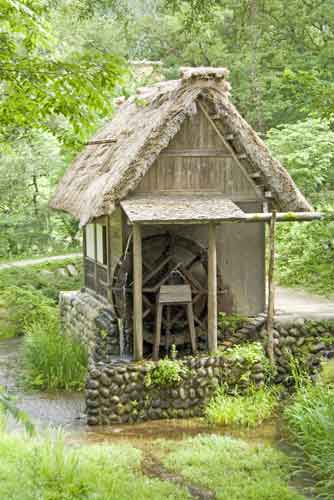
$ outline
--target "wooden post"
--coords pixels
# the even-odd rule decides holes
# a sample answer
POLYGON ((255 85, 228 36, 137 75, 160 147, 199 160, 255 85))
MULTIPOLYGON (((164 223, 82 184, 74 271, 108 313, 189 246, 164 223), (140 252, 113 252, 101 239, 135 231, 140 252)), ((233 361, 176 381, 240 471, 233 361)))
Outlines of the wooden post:
POLYGON ((272 364, 275 365, 274 346, 273 328, 275 305, 275 285, 274 281, 275 265, 275 245, 276 223, 276 210, 272 210, 272 217, 270 221, 269 228, 269 255, 268 278, 268 293, 267 316, 267 329, 268 343, 267 350, 269 358, 272 364))
POLYGON ((211 354, 217 351, 217 261, 216 238, 216 225, 213 223, 209 223, 208 230, 208 349, 211 354))
POLYGON ((140 224, 134 224, 133 229, 133 356, 136 361, 142 360, 143 356, 143 323, 142 290, 142 252, 141 229, 140 224))

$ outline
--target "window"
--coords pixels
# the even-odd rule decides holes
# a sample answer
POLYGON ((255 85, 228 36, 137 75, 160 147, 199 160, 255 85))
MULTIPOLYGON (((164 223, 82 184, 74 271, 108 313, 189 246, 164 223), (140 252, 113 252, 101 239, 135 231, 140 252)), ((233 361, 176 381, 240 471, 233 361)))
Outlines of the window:
POLYGON ((106 225, 102 224, 88 224, 85 231, 86 237, 86 256, 91 259, 96 261, 101 264, 107 265, 107 229, 106 225), (96 239, 96 246, 95 243, 95 237, 96 239))
POLYGON ((94 260, 95 260, 95 225, 93 224, 88 224, 85 231, 86 237, 86 256, 94 260))

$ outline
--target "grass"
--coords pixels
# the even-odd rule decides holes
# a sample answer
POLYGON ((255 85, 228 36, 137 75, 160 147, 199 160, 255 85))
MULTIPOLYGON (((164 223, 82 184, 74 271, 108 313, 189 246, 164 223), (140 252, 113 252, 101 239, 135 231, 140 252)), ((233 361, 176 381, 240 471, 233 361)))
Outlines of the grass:
POLYGON ((76 340, 60 333, 60 326, 57 318, 52 316, 46 320, 33 322, 27 329, 24 341, 23 359, 24 375, 24 380, 29 387, 45 390, 82 390, 85 383, 87 368, 87 352, 85 346, 76 340))
POLYGON ((258 389, 251 390, 245 394, 231 395, 227 394, 223 388, 218 389, 217 393, 207 406, 205 412, 205 417, 209 423, 225 426, 239 427, 240 426, 249 427, 255 427, 271 417, 278 404, 277 391, 263 387, 258 389))
POLYGON ((286 422, 286 427, 292 444, 299 450, 300 466, 309 470, 316 480, 316 488, 323 498, 334 498, 334 386, 321 384, 315 385, 307 383, 299 386, 292 403, 286 409, 284 414, 286 422))
POLYGON ((64 436, 31 438, 0 433, 0 499, 17 500, 26 500, 132 500, 161 499, 180 500, 191 498, 185 489, 168 482, 148 478, 141 473, 141 452, 127 444, 117 445, 83 445, 75 447, 65 445, 64 436))
POLYGON ((41 265, 32 266, 21 268, 13 268, 0 270, 0 340, 22 334, 24 330, 24 326, 32 321, 31 315, 33 315, 35 309, 40 315, 43 306, 56 309, 60 290, 72 290, 79 289, 82 285, 82 273, 79 271, 78 275, 73 277, 69 276, 63 276, 55 271, 69 263, 77 262, 72 259, 64 261, 51 262, 41 265))
POLYGON ((289 463, 287 457, 282 453, 268 446, 251 445, 242 440, 225 436, 209 436, 203 435, 183 440, 181 444, 173 443, 168 444, 170 452, 164 459, 165 466, 172 471, 176 471, 192 483, 209 489, 215 492, 218 500, 302 500, 303 496, 288 486, 289 470, 289 463))

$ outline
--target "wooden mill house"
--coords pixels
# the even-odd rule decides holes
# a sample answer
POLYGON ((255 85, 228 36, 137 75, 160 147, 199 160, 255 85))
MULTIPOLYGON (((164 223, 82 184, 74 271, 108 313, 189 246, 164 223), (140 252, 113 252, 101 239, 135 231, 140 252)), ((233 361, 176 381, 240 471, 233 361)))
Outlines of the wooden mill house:
POLYGON ((183 68, 180 80, 161 82, 151 87, 139 89, 136 95, 121 104, 114 117, 91 141, 65 174, 51 202, 51 207, 68 212, 80 220, 84 235, 84 261, 85 289, 110 307, 132 339, 134 360, 140 360, 145 352, 157 358, 162 348, 189 343, 196 350, 198 337, 205 336, 209 353, 217 350, 217 315, 222 311, 254 316, 265 311, 265 222, 271 220, 273 210, 277 220, 306 220, 312 217, 312 209, 280 162, 273 158, 265 144, 240 115, 230 100, 226 68, 183 68))

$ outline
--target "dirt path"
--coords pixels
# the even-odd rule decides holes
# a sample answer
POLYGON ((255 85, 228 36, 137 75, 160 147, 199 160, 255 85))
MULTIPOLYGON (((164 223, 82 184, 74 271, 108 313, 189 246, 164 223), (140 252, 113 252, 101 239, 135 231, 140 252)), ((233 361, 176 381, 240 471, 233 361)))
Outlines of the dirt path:
POLYGON ((45 263, 51 261, 60 261, 68 259, 79 258, 81 257, 82 253, 73 253, 71 254, 62 255, 54 256, 48 256, 40 258, 33 259, 19 260, 11 262, 0 264, 0 270, 8 269, 15 267, 23 267, 37 265, 45 263))
POLYGON ((276 287, 276 314, 280 317, 296 317, 308 319, 334 319, 334 299, 329 299, 301 289, 294 288, 276 287))

